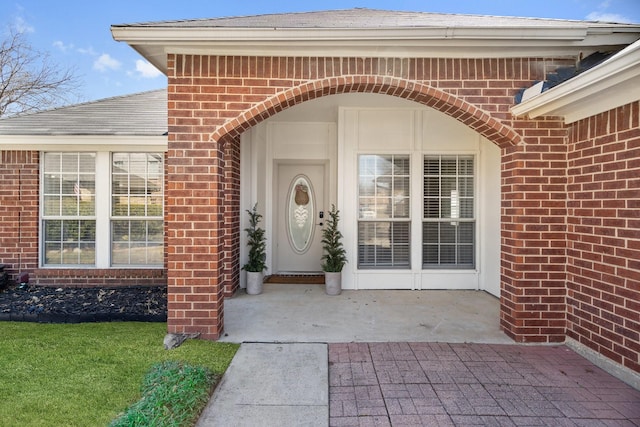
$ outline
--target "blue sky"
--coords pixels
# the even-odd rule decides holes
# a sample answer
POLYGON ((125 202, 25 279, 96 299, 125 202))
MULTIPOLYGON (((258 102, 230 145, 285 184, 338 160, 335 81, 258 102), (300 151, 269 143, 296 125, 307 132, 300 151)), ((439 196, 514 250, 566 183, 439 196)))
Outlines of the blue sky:
POLYGON ((39 51, 48 52, 51 60, 61 66, 73 69, 81 81, 79 102, 161 88, 166 85, 166 79, 126 44, 113 41, 109 25, 150 21, 247 15, 360 7, 393 10, 531 17, 640 23, 640 0, 382 0, 332 0, 230 1, 221 2, 210 0, 155 1, 123 0, 95 1, 85 0, 0 0, 0 23, 3 34, 10 25, 24 32, 29 43, 39 51))

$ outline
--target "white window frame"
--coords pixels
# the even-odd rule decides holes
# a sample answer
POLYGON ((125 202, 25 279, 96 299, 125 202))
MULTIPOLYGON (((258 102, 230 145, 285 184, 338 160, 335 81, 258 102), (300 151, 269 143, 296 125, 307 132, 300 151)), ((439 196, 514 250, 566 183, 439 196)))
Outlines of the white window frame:
MULTIPOLYGON (((111 167, 112 153, 116 152, 145 153, 159 153, 164 155, 166 147, 151 146, 147 147, 143 146, 136 150, 127 150, 125 146, 118 145, 95 147, 93 150, 90 144, 82 149, 77 149, 67 146, 60 149, 52 145, 51 148, 40 152, 41 165, 40 170, 39 198, 40 202, 39 217, 39 230, 38 243, 40 248, 39 253, 39 268, 54 269, 124 269, 131 268, 160 269, 164 268, 164 263, 160 264, 129 265, 121 264, 111 266, 111 167), (43 183, 44 165, 43 160, 45 152, 70 152, 74 153, 83 152, 95 153, 95 216, 96 226, 95 249, 95 264, 57 264, 49 265, 44 263, 44 232, 43 228, 44 216, 44 200, 43 183)), ((165 190, 163 178, 163 195, 165 190)))
MULTIPOLYGON (((412 179, 413 167, 411 154, 401 152, 387 153, 361 152, 356 155, 356 159, 358 166, 356 169, 356 183, 357 187, 356 192, 358 200, 356 204, 359 211, 360 205, 360 200, 365 197, 361 195, 359 191, 360 169, 360 158, 363 156, 398 157, 402 157, 407 159, 409 171, 407 177, 408 179, 409 191, 406 198, 409 203, 407 217, 396 217, 393 215, 388 218, 373 218, 369 219, 358 215, 357 222, 356 238, 358 250, 355 255, 359 270, 411 270, 413 241, 412 231, 413 227, 413 215, 412 190, 414 186, 412 179), (386 264, 374 265, 361 264, 360 259, 360 240, 359 242, 360 226, 363 223, 387 223, 392 224, 397 223, 408 224, 408 252, 407 265, 390 265, 386 264)), ((403 177, 406 175, 399 175, 398 176, 403 177)), ((394 177, 397 175, 389 175, 394 177)), ((389 198, 393 198, 392 194, 389 198)))
MULTIPOLYGON (((452 157, 456 158, 456 172, 453 176, 458 180, 461 176, 465 177, 468 175, 460 175, 458 168, 459 167, 458 160, 462 157, 471 157, 473 161, 473 210, 471 218, 461 218, 458 211, 457 218, 453 214, 449 217, 427 218, 424 214, 424 209, 422 209, 421 216, 421 237, 420 241, 421 249, 421 260, 420 265, 423 270, 447 270, 476 271, 478 262, 478 217, 478 155, 475 153, 463 153, 459 152, 455 153, 423 152, 421 160, 424 162, 427 157, 439 157, 440 163, 443 158, 452 157), (455 223, 473 223, 473 242, 472 246, 473 258, 473 265, 461 264, 436 264, 426 265, 424 261, 424 252, 425 242, 423 228, 425 223, 446 223, 447 221, 453 225, 455 223)), ((422 169, 422 197, 421 201, 423 206, 426 198, 424 184, 424 166, 422 169)), ((454 246, 457 250, 460 245, 456 242, 454 246)), ((443 177, 441 168, 438 177, 443 177)), ((458 209, 459 207, 460 199, 458 199, 458 209)), ((442 242, 437 245, 442 247, 442 242)))
MULTIPOLYGON (((74 215, 69 215, 62 212, 64 204, 63 198, 69 197, 69 193, 62 193, 62 189, 55 193, 47 194, 45 190, 47 179, 46 173, 56 174, 57 171, 45 171, 45 152, 40 155, 41 162, 40 171, 39 198, 40 202, 39 217, 39 228, 41 231, 39 238, 40 256, 43 264, 45 263, 47 247, 45 223, 51 221, 61 221, 65 222, 84 221, 93 222, 97 224, 96 215, 97 210, 95 192, 95 183, 96 177, 95 162, 92 172, 81 171, 79 166, 80 158, 76 159, 78 163, 78 169, 75 173, 75 186, 74 190, 76 203, 80 202, 82 197, 79 178, 83 175, 93 175, 94 183, 94 193, 90 195, 94 202, 94 210, 92 215, 82 215, 79 210, 74 215), (48 195, 60 196, 58 213, 45 215, 46 199, 48 195)), ((95 234, 93 243, 94 247, 94 263, 56 263, 46 264, 47 267, 68 267, 83 268, 93 266, 97 257, 96 250, 97 227, 94 227, 95 234)), ((79 156, 83 154, 94 155, 94 163, 96 159, 96 152, 87 152, 50 150, 47 154, 64 156, 71 154, 75 156, 79 156)), ((71 175, 68 171, 60 170, 59 172, 60 176, 71 175)), ((75 252, 74 249, 73 253, 81 258, 81 253, 75 252)), ((74 239, 71 243, 80 243, 74 239)), ((63 241, 58 242, 64 245, 63 241)))
MULTIPOLYGON (((134 152, 129 152, 115 151, 110 153, 110 173, 109 175, 111 184, 109 189, 110 209, 110 225, 109 229, 110 233, 110 248, 111 266, 115 268, 128 267, 137 267, 135 266, 148 267, 156 266, 164 264, 162 258, 159 264, 154 264, 116 263, 113 256, 113 223, 116 221, 143 221, 147 222, 154 221, 163 221, 164 203, 164 175, 163 171, 164 165, 164 159, 160 160, 161 173, 160 174, 160 185, 161 189, 160 193, 161 202, 160 209, 161 215, 149 215, 147 211, 144 215, 132 215, 130 211, 127 215, 114 215, 113 210, 113 198, 117 195, 113 193, 113 154, 126 154, 130 156, 132 154, 160 154, 162 153, 134 152)), ((145 164, 145 180, 148 178, 148 164, 145 164)), ((131 171, 120 175, 131 177, 131 171)), ((129 200, 132 195, 130 187, 127 196, 129 200)), ((145 202, 145 211, 150 207, 145 202)), ((164 243, 161 241, 161 247, 164 248, 164 243)), ((145 198, 149 195, 145 193, 145 198)), ((146 239, 145 243, 150 243, 146 239)), ((129 257, 132 255, 129 252, 129 257)), ((145 181, 145 185, 148 183, 145 181)))

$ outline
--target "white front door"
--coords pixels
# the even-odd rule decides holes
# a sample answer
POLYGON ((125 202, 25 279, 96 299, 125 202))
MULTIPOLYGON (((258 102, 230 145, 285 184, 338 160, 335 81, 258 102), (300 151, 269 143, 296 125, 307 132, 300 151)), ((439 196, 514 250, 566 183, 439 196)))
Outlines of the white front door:
POLYGON ((277 172, 275 198, 274 202, 275 250, 275 265, 274 272, 279 273, 309 273, 321 271, 321 259, 322 255, 321 234, 325 210, 325 164, 293 163, 281 163, 276 166, 277 172))

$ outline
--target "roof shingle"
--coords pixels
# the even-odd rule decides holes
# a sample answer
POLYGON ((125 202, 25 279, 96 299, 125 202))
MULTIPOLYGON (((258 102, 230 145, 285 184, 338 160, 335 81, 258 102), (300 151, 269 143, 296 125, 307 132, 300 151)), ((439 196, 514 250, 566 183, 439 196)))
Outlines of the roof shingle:
POLYGON ((167 90, 159 90, 109 98, 29 114, 13 116, 0 119, 0 135, 115 135, 154 136, 165 135, 167 131, 167 90))

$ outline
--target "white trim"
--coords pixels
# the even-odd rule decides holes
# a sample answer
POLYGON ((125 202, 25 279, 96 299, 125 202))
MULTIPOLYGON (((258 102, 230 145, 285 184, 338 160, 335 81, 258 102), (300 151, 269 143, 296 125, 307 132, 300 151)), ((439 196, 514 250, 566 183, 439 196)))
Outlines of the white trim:
MULTIPOLYGON (((111 213, 111 185, 112 181, 111 164, 113 152, 133 152, 137 153, 154 152, 146 147, 138 147, 132 144, 129 150, 123 150, 123 146, 116 146, 116 150, 99 150, 94 146, 84 150, 73 149, 57 150, 52 146, 40 151, 40 158, 39 171, 40 183, 38 187, 39 198, 38 229, 38 264, 40 269, 70 269, 74 270, 91 269, 163 269, 164 265, 139 264, 121 265, 111 265, 111 224, 113 219, 111 213), (86 219, 94 219, 96 223, 95 250, 95 264, 55 264, 47 265, 44 261, 44 229, 43 224, 44 218, 44 194, 43 189, 44 181, 43 177, 44 171, 44 153, 57 151, 78 152, 90 152, 95 153, 95 215, 86 219)), ((148 220, 161 219, 165 218, 145 216, 139 218, 148 220)), ((163 179, 163 194, 167 194, 163 179)))
POLYGON ((113 39, 127 43, 160 70, 167 74, 167 53, 186 54, 263 56, 392 57, 476 58, 534 57, 566 57, 592 53, 602 46, 627 45, 638 39, 639 28, 632 26, 606 26, 586 22, 531 27, 482 27, 472 26, 464 27, 364 28, 241 28, 199 27, 180 28, 139 26, 111 26, 113 39))
POLYGON ((109 135, 105 136, 83 135, 0 135, 0 150, 33 151, 73 151, 78 152, 111 151, 161 152, 167 152, 168 136, 117 136, 109 135))
POLYGON ((532 119, 543 116, 562 116, 567 124, 598 114, 640 99, 640 40, 639 40, 597 66, 549 90, 531 98, 511 108, 511 112, 514 116, 532 119))

